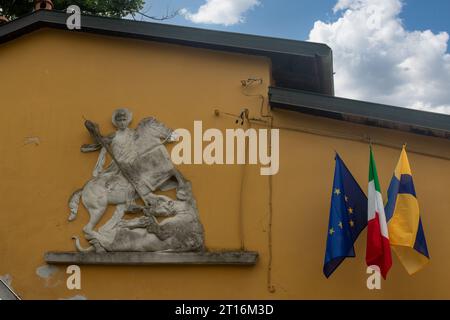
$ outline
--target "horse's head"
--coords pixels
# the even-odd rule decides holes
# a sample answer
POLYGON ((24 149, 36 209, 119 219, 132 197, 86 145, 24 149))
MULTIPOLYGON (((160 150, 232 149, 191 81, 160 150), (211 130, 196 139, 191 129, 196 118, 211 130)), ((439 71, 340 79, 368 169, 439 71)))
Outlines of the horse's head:
POLYGON ((141 121, 136 129, 139 134, 150 134, 160 139, 163 143, 168 142, 176 141, 177 137, 174 131, 166 126, 161 122, 152 117, 146 118, 141 121))

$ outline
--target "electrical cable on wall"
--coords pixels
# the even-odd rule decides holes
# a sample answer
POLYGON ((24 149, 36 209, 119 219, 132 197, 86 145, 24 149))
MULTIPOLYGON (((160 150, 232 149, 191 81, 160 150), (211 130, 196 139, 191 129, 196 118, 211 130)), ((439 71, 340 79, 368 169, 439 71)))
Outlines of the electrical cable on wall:
MULTIPOLYGON (((234 118, 236 124, 242 125, 247 124, 248 128, 247 129, 251 128, 251 123, 265 124, 270 132, 272 128, 272 118, 268 104, 267 107, 268 113, 264 115, 264 107, 266 100, 264 96, 260 94, 250 94, 246 92, 248 88, 256 84, 261 85, 263 82, 262 78, 251 78, 241 81, 244 95, 248 97, 258 97, 261 101, 259 111, 259 116, 264 119, 250 118, 248 109, 243 109, 239 115, 221 111, 215 108, 214 113, 217 116, 223 115, 234 118)), ((268 201, 268 254, 267 279, 267 288, 270 293, 275 293, 275 288, 272 282, 272 212, 273 214, 272 197, 273 182, 271 174, 268 177, 269 192, 268 201)), ((241 245, 241 249, 244 250, 245 246, 244 236, 243 213, 243 199, 244 187, 246 176, 246 161, 242 169, 242 174, 240 192, 239 217, 240 221, 239 225, 240 231, 239 230, 241 245)), ((272 154, 272 145, 271 136, 269 135, 268 140, 269 154, 272 154)), ((248 155, 248 143, 246 138, 245 143, 245 154, 248 155)))
MULTIPOLYGON (((275 293, 276 289, 272 282, 272 273, 273 251, 272 241, 273 207, 273 175, 268 175, 269 196, 268 197, 268 255, 267 278, 267 288, 270 293, 275 293)), ((266 123, 269 133, 272 129, 273 118, 270 112, 270 108, 267 103, 267 112, 268 113, 264 114, 264 108, 266 100, 262 94, 250 94, 245 91, 253 85, 256 84, 262 85, 263 83, 262 78, 249 78, 249 79, 241 81, 243 88, 243 94, 248 97, 258 97, 261 101, 260 108, 259 112, 262 119, 249 119, 247 114, 247 119, 250 124, 253 121, 261 123, 266 123)), ((268 140, 269 154, 272 154, 272 144, 271 135, 269 135, 268 140)))

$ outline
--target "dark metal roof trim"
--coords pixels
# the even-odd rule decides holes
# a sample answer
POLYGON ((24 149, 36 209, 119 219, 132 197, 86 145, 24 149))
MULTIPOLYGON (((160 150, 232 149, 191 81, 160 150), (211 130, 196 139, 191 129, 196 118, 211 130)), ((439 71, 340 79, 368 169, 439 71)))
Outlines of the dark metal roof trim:
MULTIPOLYGON (((209 30, 158 23, 144 22, 84 15, 81 19, 81 29, 71 32, 86 32, 178 44, 202 48, 264 56, 269 57, 272 62, 275 81, 282 83, 286 87, 306 89, 328 94, 334 94, 332 62, 332 53, 330 48, 324 44, 226 32, 209 30), (308 70, 315 63, 320 65, 320 70, 308 70), (289 66, 283 62, 289 59, 289 66), (297 77, 290 76, 293 71, 297 77), (292 70, 286 70, 287 67, 292 70)), ((66 21, 68 16, 65 12, 40 10, 0 26, 0 44, 40 28, 47 27, 67 30, 66 21)))
POLYGON ((274 87, 269 87, 269 100, 272 108, 285 109, 303 113, 347 121, 367 125, 406 131, 418 134, 438 137, 450 139, 450 115, 421 111, 398 107, 368 102, 335 97, 296 90, 274 87))

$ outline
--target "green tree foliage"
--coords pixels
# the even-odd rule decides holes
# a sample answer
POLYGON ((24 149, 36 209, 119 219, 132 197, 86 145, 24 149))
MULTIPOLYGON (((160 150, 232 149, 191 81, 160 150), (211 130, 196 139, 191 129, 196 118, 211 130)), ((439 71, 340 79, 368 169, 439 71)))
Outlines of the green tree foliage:
MULTIPOLYGON (((72 5, 76 5, 80 7, 82 13, 87 14, 120 18, 130 14, 138 13, 144 6, 144 0, 53 0, 54 10, 58 10, 65 11, 68 6, 72 5)), ((0 14, 5 16, 9 19, 14 19, 24 15, 33 11, 34 7, 34 0, 0 0, 0 14)))

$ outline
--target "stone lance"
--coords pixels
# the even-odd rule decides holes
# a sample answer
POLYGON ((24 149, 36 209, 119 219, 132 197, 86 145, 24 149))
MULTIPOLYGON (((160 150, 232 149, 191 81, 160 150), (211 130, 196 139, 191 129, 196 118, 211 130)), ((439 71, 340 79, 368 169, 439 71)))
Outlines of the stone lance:
MULTIPOLYGON (((101 145, 107 152, 111 157, 112 161, 116 164, 120 171, 127 180, 133 187, 138 195, 144 203, 144 208, 140 209, 148 216, 152 216, 156 222, 156 218, 152 215, 147 214, 148 210, 146 209, 150 208, 150 204, 147 201, 144 196, 139 190, 139 189, 134 181, 127 171, 121 165, 114 155, 111 148, 105 141, 103 136, 101 135, 98 124, 88 120, 85 121, 85 126, 92 137, 93 137, 94 141, 101 145)), ((137 208, 133 208, 132 211, 136 211, 137 208)))

